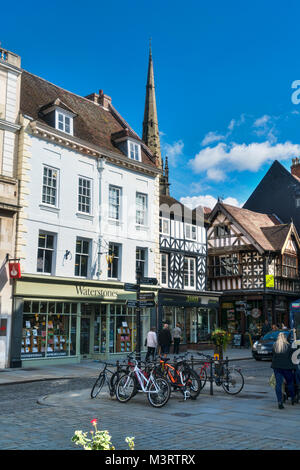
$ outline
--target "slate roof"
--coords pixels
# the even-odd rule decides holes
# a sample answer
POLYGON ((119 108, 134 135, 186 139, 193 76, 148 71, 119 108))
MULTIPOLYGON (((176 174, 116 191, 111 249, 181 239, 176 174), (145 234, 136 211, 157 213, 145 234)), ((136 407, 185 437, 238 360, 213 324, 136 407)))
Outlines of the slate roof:
POLYGON ((281 219, 283 223, 290 223, 291 219, 293 221, 299 233, 300 233, 300 210, 295 203, 295 199, 300 197, 300 178, 292 174, 279 162, 275 160, 267 172, 248 199, 244 205, 244 208, 250 210, 265 213, 274 213, 281 219))
POLYGON ((264 250, 269 251, 274 251, 273 245, 262 229, 264 228, 268 228, 280 225, 280 221, 273 215, 257 213, 249 210, 221 203, 227 211, 238 223, 264 250))
POLYGON ((282 224, 280 225, 276 225, 272 227, 263 227, 262 230, 267 239, 269 240, 273 247, 275 251, 281 251, 283 247, 289 233, 291 226, 291 224, 282 224))
MULTIPOLYGON (((210 223, 221 209, 222 212, 222 207, 224 208, 223 212, 226 216, 226 213, 243 229, 245 234, 250 236, 262 249, 264 251, 281 251, 286 241, 288 235, 293 224, 292 223, 286 224, 282 224, 279 218, 274 215, 259 213, 220 202, 219 201, 213 210, 209 219, 210 223)), ((299 241, 298 235, 295 226, 294 228, 297 240, 299 241)))
POLYGON ((58 99, 66 108, 72 110, 77 116, 73 119, 74 136, 84 141, 107 150, 124 156, 120 149, 113 143, 112 135, 128 129, 128 133, 139 141, 142 145, 141 150, 142 162, 152 167, 156 167, 155 158, 151 152, 137 135, 120 115, 111 104, 107 110, 100 105, 86 98, 79 96, 28 72, 23 69, 21 79, 21 91, 20 106, 21 112, 46 125, 41 112, 40 111, 58 99))

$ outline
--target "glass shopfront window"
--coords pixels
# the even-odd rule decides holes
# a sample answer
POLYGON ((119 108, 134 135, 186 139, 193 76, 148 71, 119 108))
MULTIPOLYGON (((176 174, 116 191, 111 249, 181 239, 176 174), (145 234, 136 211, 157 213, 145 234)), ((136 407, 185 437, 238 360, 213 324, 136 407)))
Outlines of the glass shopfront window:
POLYGON ((95 305, 94 329, 94 353, 98 354, 100 353, 102 354, 106 352, 106 313, 107 305, 105 304, 95 305))
POLYGON ((163 306, 163 321, 168 323, 171 332, 178 322, 182 331, 182 344, 191 343, 197 343, 208 340, 212 331, 216 328, 218 320, 217 309, 212 308, 192 307, 177 307, 163 306))
POLYGON ((21 355, 22 359, 33 358, 70 356, 76 354, 75 348, 76 346, 76 326, 77 304, 73 303, 53 302, 46 302, 24 301, 21 355))
MULTIPOLYGON (((109 344, 109 353, 128 353, 134 351, 136 347, 136 314, 134 308, 128 308, 124 305, 114 305, 110 304, 110 321, 109 344)), ((150 329, 150 309, 141 309, 141 347, 144 348, 144 343, 147 333, 150 329)))

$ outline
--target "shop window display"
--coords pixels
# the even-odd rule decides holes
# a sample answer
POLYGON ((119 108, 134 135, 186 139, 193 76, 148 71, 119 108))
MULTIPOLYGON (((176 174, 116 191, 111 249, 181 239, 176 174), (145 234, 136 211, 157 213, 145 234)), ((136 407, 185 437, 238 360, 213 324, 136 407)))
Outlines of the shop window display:
MULTIPOLYGON (((109 353, 129 353, 135 350, 136 346, 136 316, 135 309, 126 307, 125 305, 110 305, 110 336, 109 353)), ((141 309, 141 329, 142 349, 144 346, 144 340, 150 328, 150 313, 146 312, 150 309, 141 309)))
POLYGON ((24 301, 21 355, 22 359, 30 358, 67 356, 75 354, 76 324, 76 304, 56 302, 38 302, 24 301))

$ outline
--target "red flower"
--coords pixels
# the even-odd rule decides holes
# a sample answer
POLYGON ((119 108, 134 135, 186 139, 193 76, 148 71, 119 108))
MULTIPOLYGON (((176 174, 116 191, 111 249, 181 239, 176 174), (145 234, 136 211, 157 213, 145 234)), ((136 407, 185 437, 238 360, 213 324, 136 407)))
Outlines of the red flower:
POLYGON ((96 426, 98 420, 97 419, 93 419, 91 422, 92 425, 96 426))

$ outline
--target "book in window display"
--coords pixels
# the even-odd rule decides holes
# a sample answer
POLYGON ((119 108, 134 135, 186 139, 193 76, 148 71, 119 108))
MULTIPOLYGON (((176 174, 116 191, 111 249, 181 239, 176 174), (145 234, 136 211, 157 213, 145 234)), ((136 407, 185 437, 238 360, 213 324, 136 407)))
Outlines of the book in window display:
POLYGON ((117 329, 117 339, 116 352, 130 352, 131 350, 131 330, 127 327, 122 327, 117 329))

